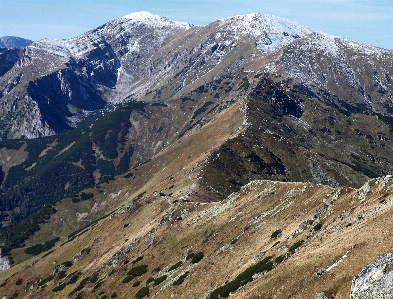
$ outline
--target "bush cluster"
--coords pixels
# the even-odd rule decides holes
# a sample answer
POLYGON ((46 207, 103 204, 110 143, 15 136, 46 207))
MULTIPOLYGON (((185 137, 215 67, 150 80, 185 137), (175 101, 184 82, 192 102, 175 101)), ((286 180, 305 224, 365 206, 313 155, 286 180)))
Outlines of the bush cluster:
POLYGON ((24 251, 26 254, 37 255, 48 250, 49 250, 55 246, 55 243, 59 241, 61 239, 58 237, 47 241, 43 244, 37 244, 33 246, 29 247, 27 247, 24 251))
POLYGON ((282 231, 283 230, 279 229, 275 231, 271 234, 271 238, 279 238, 277 237, 281 236, 282 231))
POLYGON ((300 247, 304 242, 304 240, 299 240, 301 241, 298 241, 295 243, 289 248, 289 252, 293 253, 294 251, 295 253, 296 249, 300 247))
POLYGON ((63 283, 57 286, 52 289, 53 292, 57 292, 63 290, 66 286, 67 284, 65 283, 63 283))
POLYGON ((196 264, 194 263, 198 263, 201 259, 202 260, 204 256, 204 253, 203 252, 199 252, 195 254, 192 258, 191 263, 196 264))
POLYGON ((155 279, 154 280, 154 285, 156 286, 158 285, 167 279, 167 275, 164 275, 159 277, 155 279))
POLYGON ((235 291, 252 280, 252 276, 257 273, 265 272, 266 271, 270 271, 273 267, 273 263, 270 261, 272 257, 266 257, 266 258, 252 266, 248 268, 240 274, 233 280, 227 283, 223 286, 216 289, 210 294, 209 299, 227 298, 231 292, 235 291))
POLYGON ((173 284, 174 286, 182 284, 184 281, 184 280, 188 274, 188 271, 183 274, 184 275, 179 276, 179 277, 176 281, 175 280, 173 284))
POLYGON ((138 291, 135 296, 137 298, 142 298, 146 296, 149 296, 149 288, 150 287, 146 286, 144 287, 143 287, 139 290, 138 291))
POLYGON ((170 267, 168 271, 171 271, 176 269, 180 267, 183 263, 182 261, 178 261, 178 262, 170 267))
POLYGON ((128 276, 132 276, 134 277, 141 276, 147 272, 147 269, 148 265, 140 265, 142 266, 137 266, 130 269, 127 273, 128 276))

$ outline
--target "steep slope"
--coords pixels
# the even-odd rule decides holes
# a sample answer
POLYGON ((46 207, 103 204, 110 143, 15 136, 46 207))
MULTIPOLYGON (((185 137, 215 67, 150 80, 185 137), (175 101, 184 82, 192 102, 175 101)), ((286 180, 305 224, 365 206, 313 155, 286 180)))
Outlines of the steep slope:
POLYGON ((29 138, 51 135, 76 126, 92 112, 104 107, 106 103, 122 103, 127 99, 148 100, 153 97, 165 100, 185 88, 196 88, 216 76, 219 77, 231 70, 237 69, 247 61, 283 46, 312 31, 308 28, 286 20, 270 16, 255 14, 224 19, 202 27, 193 27, 188 24, 173 21, 144 12, 131 14, 107 23, 102 26, 70 40, 44 40, 36 42, 25 49, 17 64, 1 78, 0 85, 3 121, 2 126, 2 139, 19 137, 23 135, 29 138))
POLYGON ((268 58, 264 70, 270 73, 281 74, 297 82, 308 85, 314 93, 327 93, 327 100, 351 112, 364 111, 371 111, 391 116, 392 110, 392 88, 391 77, 393 73, 393 66, 392 62, 393 52, 379 48, 354 42, 345 38, 332 36, 321 33, 312 33, 281 49, 268 58))
MULTIPOLYGON (((289 88, 285 78, 273 78, 256 75, 255 81, 250 85, 246 105, 248 127, 242 134, 228 141, 209 157, 209 162, 204 168, 204 174, 201 181, 210 197, 221 200, 240 187, 255 179, 271 179, 283 181, 310 181, 330 185, 334 187, 343 186, 359 187, 369 178, 385 175, 392 172, 390 158, 392 118, 373 113, 351 113, 334 105, 323 96, 314 94, 306 85, 295 84, 289 88)), ((252 82, 250 74, 243 82, 252 82)))
POLYGON ((146 13, 136 13, 117 19, 79 37, 66 41, 44 40, 35 43, 26 49, 22 58, 10 73, 14 74, 17 67, 24 71, 14 81, 8 82, 7 97, 12 98, 14 92, 23 93, 23 84, 27 84, 29 104, 20 101, 4 102, 6 112, 8 106, 13 111, 24 111, 18 118, 13 112, 1 120, 2 129, 12 124, 11 130, 35 130, 38 135, 50 135, 60 131, 70 129, 77 123, 88 124, 98 120, 98 124, 56 137, 30 141, 26 140, 5 142, 1 146, 4 156, 1 162, 1 218, 3 226, 19 221, 49 202, 53 202, 145 161, 165 146, 205 124, 220 110, 231 105, 246 94, 246 84, 239 79, 239 67, 253 58, 255 50, 262 54, 266 53, 256 49, 261 36, 270 36, 271 48, 262 51, 269 51, 288 43, 311 31, 304 27, 280 18, 256 14, 223 19, 204 27, 193 27, 146 13), (153 113, 143 117, 145 126, 123 114, 133 108, 130 99, 145 100, 153 113), (108 105, 97 113, 91 111, 107 104, 102 100, 104 93, 111 102, 117 102, 126 97, 120 105, 108 105), (39 67, 41 77, 33 81, 29 81, 34 74, 33 66, 39 67), (119 107, 125 108, 118 113, 101 120, 102 115, 106 115, 119 107), (105 145, 95 140, 102 137, 100 131, 105 132, 105 145), (141 49, 137 44, 149 45, 149 49, 141 49), (42 113, 46 114, 44 127, 42 127, 42 113), (117 117, 125 120, 119 128, 117 117), (143 142, 148 138, 152 139, 153 145, 143 142), (146 131, 139 132, 143 126, 149 127, 146 131), (86 132, 93 136, 87 139, 86 132), (49 150, 51 155, 42 155, 49 150), (188 35, 179 34, 185 30, 188 35), (102 148, 111 149, 108 153, 102 148), (132 71, 136 76, 129 76, 132 71), (157 124, 162 118, 162 125, 157 124), (172 51, 179 48, 180 52, 172 51))
POLYGON ((15 64, 18 61, 19 57, 18 52, 20 52, 16 49, 14 49, 0 48, 0 76, 1 76, 8 72, 15 64))
MULTIPOLYGON (((28 140, 8 140, 0 143, 0 205, 2 226, 5 227, 17 222, 36 211, 47 203, 52 203, 78 192, 90 186, 109 179, 113 176, 147 161, 166 147, 186 135, 197 131, 216 116, 220 111, 234 104, 234 99, 240 96, 241 91, 227 91, 225 93, 226 100, 220 100, 195 91, 188 94, 188 97, 176 98, 171 99, 164 103, 129 102, 107 115, 99 117, 94 124, 85 126, 77 130, 72 130, 50 137, 28 140)), ((239 85, 241 80, 233 77, 231 84, 239 85)), ((228 87, 224 84, 218 84, 219 89, 223 90, 228 87)))
POLYGON ((272 78, 259 73, 241 72, 231 77, 223 77, 199 87, 183 97, 170 99, 163 103, 152 102, 148 103, 132 102, 99 120, 93 125, 44 139, 3 142, 1 164, 2 170, 1 219, 4 227, 19 221, 49 202, 54 202, 129 169, 151 158, 166 146, 175 142, 188 134, 192 134, 213 120, 218 112, 241 101, 246 120, 247 127, 242 134, 224 142, 208 159, 201 182, 200 196, 207 201, 221 200, 251 181, 258 179, 273 179, 283 181, 309 181, 326 184, 336 187, 341 186, 359 187, 368 179, 392 173, 391 159, 389 151, 393 138, 391 129, 393 118, 375 113, 350 112, 338 107, 327 99, 326 93, 315 94, 307 85, 298 84, 290 85, 284 77, 272 78))
POLYGON ((75 126, 91 112, 103 108, 109 99, 103 96, 103 89, 114 88, 121 68, 120 59, 124 59, 128 66, 132 59, 130 58, 132 43, 144 42, 151 48, 138 51, 141 61, 154 51, 172 35, 176 35, 180 31, 185 30, 190 26, 174 22, 149 14, 134 14, 115 20, 85 34, 70 40, 44 40, 34 43, 25 49, 17 65, 1 78, 0 87, 4 89, 10 81, 16 82, 2 94, 3 121, 2 132, 3 138, 15 138, 23 135, 29 138, 51 135, 75 126))
MULTIPOLYGON (((391 250, 391 233, 389 229, 392 210, 392 180, 390 176, 369 181, 361 189, 336 188, 310 183, 283 183, 272 181, 253 181, 217 204, 198 201, 198 187, 193 180, 206 156, 201 152, 220 144, 210 139, 211 144, 201 143, 197 148, 191 140, 184 139, 185 144, 172 146, 147 163, 132 171, 134 177, 121 177, 85 192, 94 192, 95 197, 75 204, 68 199, 55 205, 56 211, 31 241, 31 245, 43 240, 49 231, 61 238, 52 250, 31 258, 3 273, 2 293, 8 296, 17 293, 23 296, 29 294, 29 298, 82 298, 111 297, 140 298, 148 295, 157 298, 217 298, 221 297, 246 298, 270 297, 285 298, 320 298, 322 291, 327 298, 348 298, 351 293, 351 282, 364 266, 391 250), (181 149, 188 149, 192 158, 187 159, 181 149), (69 231, 78 227, 83 228, 66 237, 69 231), (169 158, 180 154, 179 159, 169 158)), ((23 256, 24 252, 15 250, 10 253, 17 259, 23 256)), ((224 124, 229 114, 218 122, 224 124)), ((221 129, 217 124, 212 129, 221 129)))

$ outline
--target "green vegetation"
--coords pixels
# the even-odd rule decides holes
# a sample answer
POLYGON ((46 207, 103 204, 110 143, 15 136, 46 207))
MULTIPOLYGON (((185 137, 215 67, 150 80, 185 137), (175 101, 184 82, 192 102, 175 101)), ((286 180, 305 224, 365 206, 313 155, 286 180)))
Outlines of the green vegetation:
POLYGON ((317 231, 319 231, 322 227, 322 223, 321 222, 319 223, 314 226, 314 230, 317 231))
POLYGON ((100 280, 102 281, 99 281, 95 284, 93 288, 93 292, 99 288, 103 285, 104 281, 100 280))
POLYGON ((132 276, 134 277, 141 276, 147 272, 147 265, 140 265, 142 266, 137 266, 133 268, 130 269, 127 273, 128 276, 132 276))
POLYGON ((20 277, 16 282, 16 285, 22 285, 23 281, 20 277))
POLYGON ((183 263, 182 261, 178 261, 178 262, 170 267, 168 271, 171 271, 176 269, 180 267, 183 263))
POLYGON ((285 255, 282 255, 278 256, 276 259, 275 257, 275 262, 278 263, 280 263, 284 261, 285 257, 285 255))
POLYGON ((147 279, 146 284, 146 285, 154 281, 154 279, 155 278, 151 277, 147 279))
POLYGON ((149 296, 149 288, 150 287, 146 286, 144 287, 143 287, 139 290, 138 291, 135 296, 137 298, 142 298, 146 296, 149 296))
POLYGON ((188 254, 186 258, 186 260, 188 260, 194 257, 195 253, 191 252, 189 253, 188 254))
POLYGON ((67 284, 65 283, 63 283, 57 286, 52 289, 53 292, 57 292, 63 290, 66 286, 67 284))
POLYGON ((211 105, 215 103, 211 101, 209 101, 205 103, 199 108, 195 111, 192 117, 192 119, 196 119, 199 115, 205 112, 206 112, 207 108, 211 105))
POLYGON ((66 261, 62 263, 62 265, 68 268, 69 268, 74 264, 70 261, 66 261))
POLYGON ((81 251, 82 256, 83 255, 86 254, 86 255, 90 254, 91 248, 89 247, 85 248, 81 251))
POLYGON ((94 283, 98 281, 99 275, 100 274, 96 273, 90 278, 89 282, 90 280, 90 283, 94 283))
POLYGON ((71 296, 76 293, 82 290, 84 287, 88 282, 90 278, 88 277, 84 278, 79 284, 69 295, 70 296, 71 296))
POLYGON ((64 279, 62 278, 66 277, 66 272, 64 271, 60 271, 57 276, 57 279, 64 279))
POLYGON ((139 194, 138 194, 136 198, 139 199, 143 197, 143 195, 147 192, 145 191, 143 192, 139 194))
POLYGON ((277 237, 281 236, 282 231, 283 230, 279 229, 275 231, 271 234, 271 238, 279 238, 277 237))
POLYGON ((73 275, 69 280, 67 283, 68 284, 73 284, 77 282, 79 278, 79 275, 75 274, 77 275, 73 275))
POLYGON ((26 254, 37 255, 50 249, 54 247, 56 242, 57 242, 61 239, 58 237, 47 241, 43 244, 37 244, 33 246, 29 247, 27 247, 24 251, 26 254))
POLYGON ((80 197, 82 198, 80 199, 84 201, 92 198, 94 198, 94 194, 92 193, 88 193, 82 192, 80 197))
POLYGON ((246 285, 248 282, 252 281, 252 276, 255 274, 270 271, 273 267, 273 263, 270 261, 272 257, 266 257, 266 258, 252 266, 248 268, 240 274, 233 280, 227 283, 223 286, 216 289, 212 292, 208 298, 210 299, 227 298, 231 292, 234 292, 242 286, 246 285))
POLYGON ((188 271, 186 272, 180 276, 179 277, 176 281, 175 280, 173 284, 174 286, 178 285, 181 285, 184 281, 184 280, 188 274, 189 273, 188 271))
POLYGON ((194 263, 198 263, 201 259, 202 260, 204 256, 204 253, 203 252, 199 252, 195 254, 192 258, 191 263, 196 264, 194 263))
POLYGON ((49 251, 42 256, 42 258, 43 258, 49 255, 55 251, 53 250, 51 250, 49 251))
POLYGON ((53 279, 53 275, 49 275, 49 276, 45 278, 38 283, 38 286, 43 286, 49 282, 53 279))
POLYGON ((143 258, 143 256, 139 256, 139 257, 132 261, 132 264, 134 264, 142 260, 143 258))
POLYGON ((81 228, 73 232, 68 235, 68 239, 72 239, 78 235, 80 235, 84 233, 86 230, 87 232, 86 227, 82 227, 84 228, 81 228))
POLYGON ((130 276, 126 276, 122 281, 122 283, 127 283, 131 281, 134 277, 135 276, 128 275, 130 276))
POLYGON ((125 178, 129 178, 133 176, 133 174, 134 173, 130 172, 126 174, 122 177, 125 178))
POLYGON ((100 173, 100 183, 126 171, 130 168, 130 159, 134 154, 134 149, 127 137, 131 127, 130 118, 131 113, 146 118, 150 117, 148 112, 155 111, 154 115, 164 109, 168 109, 165 104, 155 105, 138 102, 129 102, 107 116, 98 119, 92 126, 89 124, 77 130, 70 130, 54 136, 32 139, 0 141, 0 149, 7 149, 18 150, 23 146, 27 154, 25 160, 9 169, 6 176, 0 171, 1 190, 0 195, 0 209, 5 212, 0 217, 7 228, 1 232, 0 241, 12 244, 12 248, 22 247, 24 242, 33 232, 38 230, 36 223, 31 223, 24 228, 15 228, 19 231, 12 231, 15 225, 38 211, 47 205, 58 201, 71 195, 74 203, 92 198, 92 193, 85 192, 79 196, 74 196, 80 191, 95 185, 94 173, 100 173), (98 157, 94 147, 98 147, 105 159, 98 157), (8 217, 10 221, 4 222, 8 217))
POLYGON ((296 249, 300 247, 304 242, 304 240, 299 240, 301 241, 298 241, 295 243, 289 248, 289 252, 293 253, 294 251, 295 253, 296 249))
POLYGON ((238 89, 237 90, 243 89, 246 90, 250 85, 250 84, 247 77, 245 77, 242 79, 242 83, 240 84, 238 89))
POLYGON ((117 297, 117 293, 115 292, 111 294, 111 298, 116 298, 117 297))
POLYGON ((12 248, 5 246, 0 246, 1 254, 3 257, 8 256, 12 253, 11 252, 12 248))
POLYGON ((77 203, 81 201, 80 200, 78 197, 73 197, 72 200, 73 203, 77 203))
POLYGON ((136 281, 132 286, 132 287, 136 287, 140 285, 142 283, 140 281, 136 281))
POLYGON ((83 291, 79 293, 74 299, 82 299, 84 294, 84 291, 83 291))
POLYGON ((158 285, 167 279, 167 275, 164 275, 159 277, 155 279, 154 280, 154 285, 156 286, 158 285))
POLYGON ((0 288, 1 288, 7 285, 7 283, 8 279, 6 280, 2 283, 0 284, 0 288))
POLYGON ((40 210, 36 213, 2 232, 2 238, 4 239, 5 245, 10 248, 14 248, 23 247, 24 241, 26 240, 37 231, 40 229, 40 224, 47 222, 50 218, 52 214, 56 213, 56 211, 51 205, 47 205, 40 210))

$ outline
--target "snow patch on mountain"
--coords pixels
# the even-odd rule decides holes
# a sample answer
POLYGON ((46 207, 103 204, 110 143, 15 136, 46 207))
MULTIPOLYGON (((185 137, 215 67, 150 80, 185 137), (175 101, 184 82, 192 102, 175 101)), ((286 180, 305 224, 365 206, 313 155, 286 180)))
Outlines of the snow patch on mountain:
POLYGON ((104 42, 101 30, 96 30, 87 34, 81 35, 81 36, 64 41, 64 43, 70 53, 74 58, 78 60, 83 58, 90 52, 101 46, 104 42))
POLYGON ((256 38, 259 38, 256 43, 258 49, 264 52, 270 52, 280 48, 307 34, 314 32, 314 31, 306 26, 300 24, 289 20, 272 15, 260 14, 252 14, 240 15, 228 18, 217 20, 221 23, 221 27, 225 27, 234 33, 236 39, 239 39, 245 35, 256 38))
POLYGON ((156 15, 152 14, 151 13, 146 11, 141 11, 143 12, 137 12, 126 15, 120 18, 130 20, 136 23, 142 23, 155 28, 159 28, 168 26, 173 27, 189 28, 193 26, 188 23, 184 22, 173 21, 161 16, 156 15))
POLYGON ((370 56, 373 55, 380 55, 384 53, 390 53, 392 52, 381 48, 356 42, 343 37, 330 35, 325 33, 318 32, 314 32, 307 38, 307 42, 302 45, 301 49, 305 51, 313 51, 317 50, 318 52, 323 53, 329 55, 333 55, 334 57, 338 57, 342 55, 342 51, 340 45, 352 49, 360 55, 363 54, 370 56))
POLYGON ((28 46, 28 50, 30 55, 40 57, 38 56, 42 56, 36 51, 44 51, 48 53, 53 55, 58 56, 65 62, 67 62, 70 58, 70 52, 67 48, 64 41, 63 40, 53 39, 43 39, 28 46))

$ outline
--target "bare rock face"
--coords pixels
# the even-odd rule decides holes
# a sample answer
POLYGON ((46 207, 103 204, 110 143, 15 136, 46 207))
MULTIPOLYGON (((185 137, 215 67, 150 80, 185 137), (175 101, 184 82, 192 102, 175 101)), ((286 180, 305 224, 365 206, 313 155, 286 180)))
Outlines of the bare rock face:
POLYGON ((5 270, 10 269, 10 263, 7 257, 2 257, 1 254, 1 248, 0 250, 0 272, 5 271, 5 270))
POLYGON ((389 266, 393 266, 393 252, 390 252, 380 257, 372 263, 364 267, 357 276, 355 276, 352 283, 351 290, 350 299, 358 299, 385 298, 393 298, 393 272, 388 270, 389 266))
POLYGON ((330 299, 331 297, 326 296, 324 292, 322 292, 318 294, 316 298, 317 299, 330 299))

